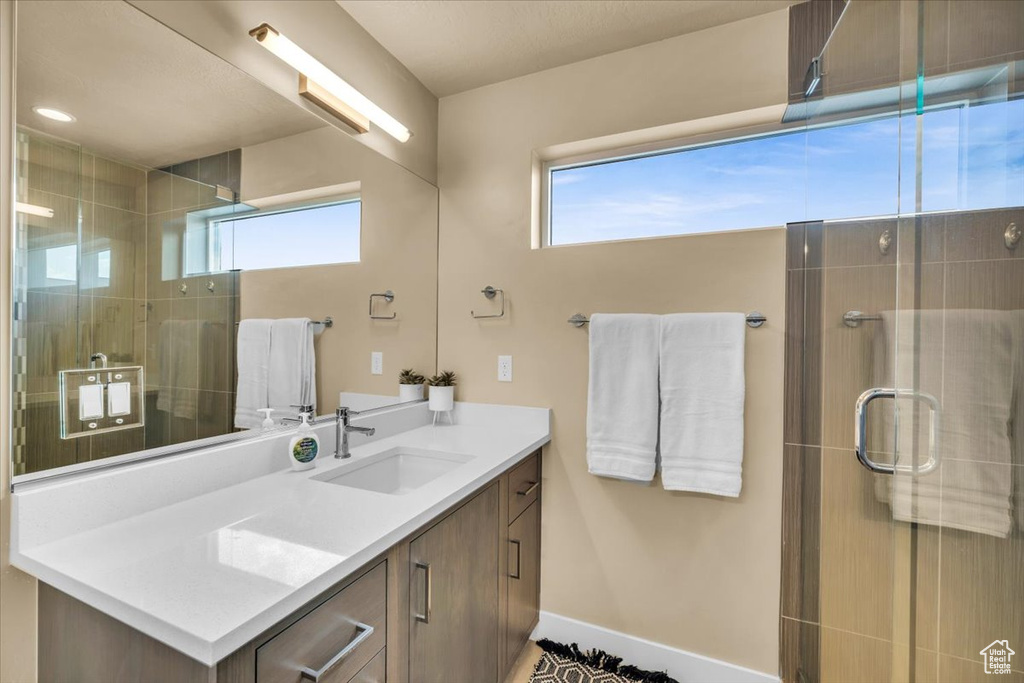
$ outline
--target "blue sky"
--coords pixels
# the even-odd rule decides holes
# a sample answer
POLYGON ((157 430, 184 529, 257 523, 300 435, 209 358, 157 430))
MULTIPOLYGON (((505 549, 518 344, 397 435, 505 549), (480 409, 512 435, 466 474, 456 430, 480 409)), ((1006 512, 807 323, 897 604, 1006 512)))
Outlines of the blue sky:
MULTIPOLYGON (((913 212, 915 204, 916 119, 909 115, 828 128, 819 128, 649 157, 553 171, 551 194, 551 242, 564 244, 782 225, 792 221, 845 218, 913 212)), ((1024 204, 1024 100, 932 111, 923 115, 923 210, 975 209, 1024 204)))
POLYGON ((251 218, 220 222, 221 238, 221 270, 237 269, 249 270, 331 263, 358 262, 360 257, 360 221, 361 203, 356 201, 303 210, 259 216, 251 218))

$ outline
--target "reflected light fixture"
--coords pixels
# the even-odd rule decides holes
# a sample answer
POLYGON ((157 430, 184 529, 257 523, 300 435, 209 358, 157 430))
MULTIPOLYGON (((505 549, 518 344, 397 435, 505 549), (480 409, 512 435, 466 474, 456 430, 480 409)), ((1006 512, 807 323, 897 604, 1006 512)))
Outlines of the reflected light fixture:
POLYGON ((55 215, 53 209, 46 207, 16 201, 15 206, 17 212, 20 213, 43 217, 47 218, 51 218, 55 215))
POLYGON ((327 109, 360 132, 367 132, 370 121, 401 142, 406 142, 412 134, 406 127, 329 69, 267 23, 263 23, 248 32, 258 43, 300 73, 300 95, 327 109))
POLYGON ((63 111, 48 107, 36 106, 32 108, 36 114, 52 120, 65 123, 76 121, 75 117, 63 111))

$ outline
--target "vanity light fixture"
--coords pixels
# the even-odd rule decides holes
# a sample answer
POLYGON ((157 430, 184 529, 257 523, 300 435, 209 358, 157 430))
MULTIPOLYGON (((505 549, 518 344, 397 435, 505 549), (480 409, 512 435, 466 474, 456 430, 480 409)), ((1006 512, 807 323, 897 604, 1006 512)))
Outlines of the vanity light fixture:
POLYGON ((50 208, 21 202, 16 202, 15 205, 16 211, 20 213, 49 218, 54 217, 54 210, 50 208))
POLYGON ((370 121, 401 142, 406 142, 412 133, 393 117, 293 42, 265 22, 248 32, 258 43, 299 72, 300 76, 299 94, 330 111, 360 132, 367 132, 370 121))
POLYGON ((76 121, 75 117, 63 111, 48 107, 36 106, 32 108, 35 113, 43 117, 59 122, 66 123, 76 121))

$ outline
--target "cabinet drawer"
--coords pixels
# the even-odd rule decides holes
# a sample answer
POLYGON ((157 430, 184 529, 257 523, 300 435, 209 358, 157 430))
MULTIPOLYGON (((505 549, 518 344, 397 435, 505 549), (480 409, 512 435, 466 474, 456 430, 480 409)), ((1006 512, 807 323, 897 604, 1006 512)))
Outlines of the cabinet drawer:
POLYGON ((517 466, 509 473, 508 504, 508 523, 512 522, 535 501, 539 498, 540 492, 541 473, 540 452, 538 451, 529 457, 517 466))
POLYGON ((361 669, 349 683, 386 683, 386 650, 382 650, 368 663, 361 669))
POLYGON ((312 672, 322 671, 317 681, 321 683, 346 683, 359 673, 384 647, 386 640, 385 626, 386 612, 386 563, 381 563, 256 650, 256 683, 308 683, 312 676, 303 677, 304 668, 312 672))

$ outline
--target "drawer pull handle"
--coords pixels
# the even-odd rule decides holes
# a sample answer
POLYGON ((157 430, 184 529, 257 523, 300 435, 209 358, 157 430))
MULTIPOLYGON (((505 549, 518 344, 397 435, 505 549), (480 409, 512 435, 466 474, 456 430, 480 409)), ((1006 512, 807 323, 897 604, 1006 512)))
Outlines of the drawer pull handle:
POLYGON ((515 557, 516 557, 515 567, 516 567, 514 574, 510 572, 510 578, 518 580, 521 579, 521 542, 518 540, 510 540, 509 542, 515 545, 516 551, 515 557))
POLYGON ((307 667, 303 667, 300 671, 302 678, 312 681, 316 683, 362 643, 372 636, 374 632, 374 627, 363 623, 355 623, 358 633, 344 648, 330 659, 323 667, 318 670, 313 670, 307 667))
POLYGON ((529 486, 525 490, 516 492, 516 496, 528 496, 534 492, 540 484, 539 480, 536 482, 528 482, 529 486))
POLYGON ((432 582, 431 569, 429 563, 416 562, 415 568, 424 570, 424 584, 425 602, 423 614, 414 614, 416 620, 425 624, 429 624, 432 610, 432 582))

